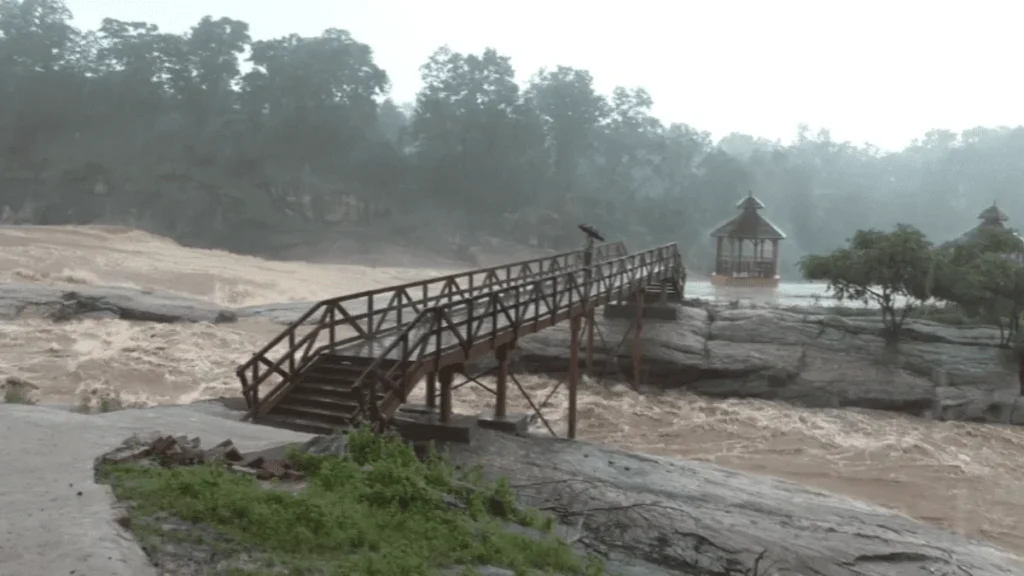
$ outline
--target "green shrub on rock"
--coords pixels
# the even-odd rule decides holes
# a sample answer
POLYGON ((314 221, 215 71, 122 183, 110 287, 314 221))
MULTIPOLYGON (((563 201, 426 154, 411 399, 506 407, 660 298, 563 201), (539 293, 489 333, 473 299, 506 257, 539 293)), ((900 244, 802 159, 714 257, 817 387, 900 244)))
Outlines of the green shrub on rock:
POLYGON ((307 485, 298 491, 234 472, 221 463, 170 469, 151 466, 121 465, 106 467, 101 473, 120 499, 132 502, 132 516, 144 521, 163 514, 192 524, 211 527, 266 555, 268 564, 296 574, 407 576, 432 574, 438 568, 457 566, 490 566, 508 568, 516 573, 601 574, 600 566, 580 557, 569 545, 545 532, 552 522, 537 512, 519 508, 506 482, 490 485, 481 481, 478 475, 461 475, 434 453, 423 461, 400 439, 359 431, 350 436, 350 455, 344 458, 293 453, 289 459, 306 475, 307 485), (526 525, 530 528, 510 530, 510 523, 526 525))

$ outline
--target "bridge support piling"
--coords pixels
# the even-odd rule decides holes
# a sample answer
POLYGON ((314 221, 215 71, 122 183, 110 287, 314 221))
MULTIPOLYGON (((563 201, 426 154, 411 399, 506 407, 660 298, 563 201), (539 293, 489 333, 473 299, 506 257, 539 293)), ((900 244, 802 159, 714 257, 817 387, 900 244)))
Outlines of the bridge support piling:
POLYGON ((508 356, 509 351, 507 345, 503 345, 498 347, 495 353, 498 363, 498 368, 496 380, 494 419, 499 421, 505 419, 507 412, 507 385, 509 361, 508 356))
POLYGON ((437 375, 434 371, 427 374, 426 381, 426 388, 425 393, 426 397, 425 402, 428 409, 436 409, 436 383, 437 375))
POLYGON ((595 316, 594 309, 590 307, 586 320, 587 331, 586 340, 586 375, 592 378, 594 373, 594 366, 593 353, 594 345, 595 323, 595 316))
POLYGON ((571 319, 570 362, 568 384, 568 393, 569 395, 567 425, 568 425, 567 436, 570 439, 576 439, 577 411, 577 393, 580 376, 579 361, 579 346, 580 326, 581 318, 578 316, 571 319))
POLYGON ((452 414, 452 384, 454 377, 454 370, 450 367, 445 367, 440 370, 438 374, 438 378, 440 385, 440 422, 446 424, 450 422, 452 414))
POLYGON ((645 292, 643 288, 637 291, 635 309, 636 307, 635 329, 632 348, 634 380, 634 389, 639 390, 641 383, 641 360, 642 362, 641 338, 643 327, 645 292))

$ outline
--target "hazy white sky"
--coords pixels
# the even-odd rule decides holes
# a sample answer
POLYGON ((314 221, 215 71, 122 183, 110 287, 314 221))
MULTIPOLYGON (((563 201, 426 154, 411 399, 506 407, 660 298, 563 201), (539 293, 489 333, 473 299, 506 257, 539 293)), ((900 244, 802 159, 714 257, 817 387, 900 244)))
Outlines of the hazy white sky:
POLYGON ((182 32, 206 14, 247 20, 256 39, 292 33, 314 35, 329 27, 347 28, 357 39, 373 47, 377 61, 392 77, 392 95, 398 102, 411 101, 420 85, 418 68, 438 45, 447 44, 457 51, 478 52, 489 45, 510 56, 523 81, 540 67, 567 65, 591 70, 603 92, 617 85, 646 87, 655 100, 655 113, 666 122, 682 121, 720 137, 734 131, 789 141, 801 122, 830 129, 835 139, 874 143, 884 148, 899 148, 930 129, 1024 124, 1023 43, 1020 30, 1024 5, 1010 0, 640 0, 599 2, 576 0, 284 0, 67 0, 80 27, 95 28, 104 16, 154 22, 169 31, 182 32))

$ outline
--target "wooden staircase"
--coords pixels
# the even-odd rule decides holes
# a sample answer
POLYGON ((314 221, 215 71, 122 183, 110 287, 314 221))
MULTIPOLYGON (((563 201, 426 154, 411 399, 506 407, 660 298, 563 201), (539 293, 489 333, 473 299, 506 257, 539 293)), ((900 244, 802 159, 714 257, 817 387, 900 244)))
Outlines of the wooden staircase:
POLYGON ((645 303, 653 303, 666 302, 677 303, 682 302, 684 298, 684 294, 682 286, 679 282, 673 281, 669 282, 660 282, 651 284, 646 288, 645 295, 645 303))
MULTIPOLYGON (((254 422, 311 434, 330 434, 360 419, 360 398, 364 388, 357 385, 358 380, 377 359, 328 353, 322 353, 300 375, 296 386, 271 409, 269 414, 256 417, 254 422)), ((384 360, 377 363, 377 368, 386 372, 399 362, 384 360)), ((384 398, 385 391, 378 390, 374 403, 384 398)))

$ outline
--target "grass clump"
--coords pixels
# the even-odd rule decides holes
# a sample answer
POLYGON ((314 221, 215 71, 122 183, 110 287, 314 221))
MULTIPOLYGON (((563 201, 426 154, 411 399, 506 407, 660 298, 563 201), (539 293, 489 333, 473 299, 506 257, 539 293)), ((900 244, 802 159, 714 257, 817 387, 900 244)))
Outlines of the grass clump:
POLYGON ((484 484, 478 471, 461 476, 436 454, 422 462, 402 440, 359 430, 350 437, 350 456, 343 458, 293 453, 290 460, 307 475, 308 485, 298 493, 268 488, 255 479, 229 471, 222 463, 170 469, 132 465, 109 466, 100 472, 120 499, 132 502, 132 516, 143 517, 166 514, 190 523, 213 527, 264 553, 292 574, 411 576, 432 574, 436 568, 455 566, 493 566, 511 569, 520 575, 535 572, 586 575, 603 573, 599 563, 582 559, 564 542, 541 532, 507 530, 509 521, 539 529, 551 528, 551 520, 517 506, 507 482, 484 484))

